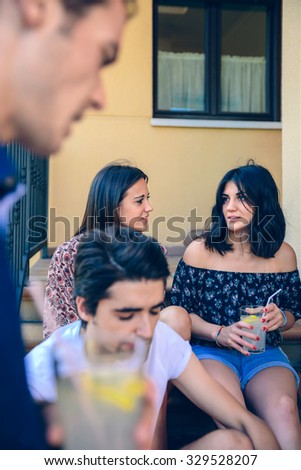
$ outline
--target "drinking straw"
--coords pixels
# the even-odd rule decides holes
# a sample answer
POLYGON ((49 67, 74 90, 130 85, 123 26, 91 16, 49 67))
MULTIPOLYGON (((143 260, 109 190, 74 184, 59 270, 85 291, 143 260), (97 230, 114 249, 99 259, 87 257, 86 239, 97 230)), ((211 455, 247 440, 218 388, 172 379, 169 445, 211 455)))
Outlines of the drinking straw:
POLYGON ((273 294, 269 297, 267 302, 266 305, 266 306, 269 305, 269 304, 274 296, 275 296, 282 290, 281 288, 279 289, 273 294))

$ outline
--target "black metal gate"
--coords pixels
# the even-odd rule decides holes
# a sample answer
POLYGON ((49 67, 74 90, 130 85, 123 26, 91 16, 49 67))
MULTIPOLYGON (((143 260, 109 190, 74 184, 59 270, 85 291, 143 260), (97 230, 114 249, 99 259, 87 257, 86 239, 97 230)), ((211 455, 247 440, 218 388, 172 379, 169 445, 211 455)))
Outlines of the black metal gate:
POLYGON ((32 256, 42 249, 47 248, 48 206, 48 159, 44 157, 40 158, 21 146, 20 144, 14 143, 7 146, 8 155, 16 169, 19 181, 26 185, 26 193, 14 206, 10 214, 7 235, 7 246, 9 253, 11 262, 13 279, 16 287, 18 305, 20 306, 21 302, 23 288, 28 276, 29 268, 29 261, 32 256))

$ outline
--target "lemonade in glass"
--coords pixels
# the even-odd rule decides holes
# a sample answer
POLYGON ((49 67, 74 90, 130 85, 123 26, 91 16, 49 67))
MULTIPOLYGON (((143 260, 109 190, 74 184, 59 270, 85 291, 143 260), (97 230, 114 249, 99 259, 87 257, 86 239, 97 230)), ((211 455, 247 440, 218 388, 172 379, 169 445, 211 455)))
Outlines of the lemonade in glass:
POLYGON ((254 334, 259 337, 259 341, 253 340, 249 338, 243 336, 243 338, 250 343, 250 347, 242 347, 251 353, 260 353, 265 351, 266 343, 266 331, 262 331, 262 324, 261 320, 263 315, 263 306, 244 306, 240 308, 240 320, 248 324, 253 325, 253 330, 248 330, 250 329, 245 328, 245 330, 254 334), (253 349, 253 346, 256 346, 256 350, 253 349))

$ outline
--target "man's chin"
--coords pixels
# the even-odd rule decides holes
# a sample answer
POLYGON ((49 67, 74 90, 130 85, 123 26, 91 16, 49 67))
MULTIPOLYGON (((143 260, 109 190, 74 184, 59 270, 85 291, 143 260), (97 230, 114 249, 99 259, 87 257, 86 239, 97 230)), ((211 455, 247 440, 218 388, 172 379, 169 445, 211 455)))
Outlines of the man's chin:
POLYGON ((26 140, 19 140, 20 145, 21 145, 26 148, 35 155, 42 159, 47 159, 59 152, 61 148, 61 144, 53 145, 52 143, 51 145, 38 142, 33 142, 26 140))

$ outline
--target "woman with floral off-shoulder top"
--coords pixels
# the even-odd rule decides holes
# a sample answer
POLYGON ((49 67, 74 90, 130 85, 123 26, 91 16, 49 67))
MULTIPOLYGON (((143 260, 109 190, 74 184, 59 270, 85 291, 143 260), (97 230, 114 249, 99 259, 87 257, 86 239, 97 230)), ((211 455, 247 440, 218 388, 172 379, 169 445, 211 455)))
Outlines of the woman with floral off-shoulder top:
POLYGON ((172 304, 184 307, 190 314, 192 323, 192 343, 194 352, 209 372, 242 403, 247 406, 265 421, 275 433, 282 449, 301 449, 301 431, 297 403, 298 376, 280 347, 283 331, 293 326, 295 319, 301 317, 300 292, 300 280, 294 249, 285 242, 285 219, 278 200, 278 189, 272 176, 267 169, 251 161, 246 165, 228 171, 219 184, 210 222, 199 239, 194 240, 188 247, 176 270, 171 295, 172 304), (267 331, 265 352, 256 352, 256 345, 250 353, 250 344, 248 340, 258 341, 259 337, 252 332, 252 326, 240 320, 239 309, 245 305, 260 305, 264 307, 265 316, 261 319, 262 329, 267 331), (280 289, 279 293, 268 303, 269 297, 280 289))

